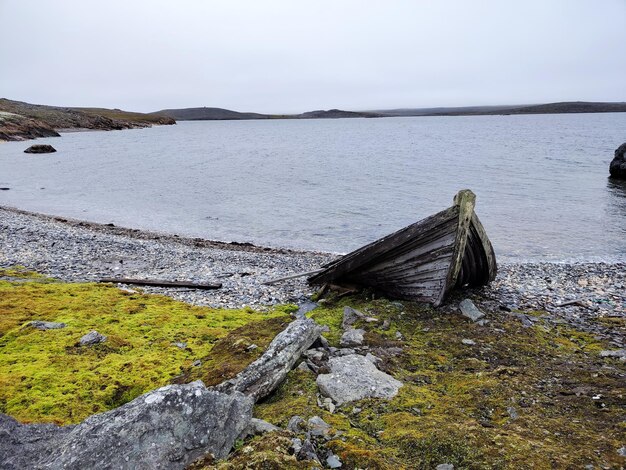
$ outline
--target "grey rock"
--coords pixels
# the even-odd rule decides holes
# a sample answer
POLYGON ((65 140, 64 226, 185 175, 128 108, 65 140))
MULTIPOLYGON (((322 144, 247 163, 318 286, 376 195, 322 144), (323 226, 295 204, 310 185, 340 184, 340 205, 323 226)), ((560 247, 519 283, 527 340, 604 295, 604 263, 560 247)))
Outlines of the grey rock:
POLYGON ((320 460, 317 454, 317 451, 313 443, 309 439, 305 439, 305 440, 302 444, 300 449, 296 455, 298 460, 311 460, 315 461, 320 462, 320 460))
POLYGON ((330 373, 318 375, 316 382, 321 392, 332 399, 338 405, 370 397, 377 398, 393 398, 403 384, 391 376, 377 369, 373 363, 361 355, 354 354, 349 356, 334 357, 329 360, 330 373))
POLYGON ((336 356, 344 356, 354 354, 356 353, 355 349, 349 348, 340 348, 342 349, 337 349, 334 354, 336 356))
POLYGON ((622 358, 626 357, 626 349, 620 349, 616 350, 604 350, 599 353, 601 358, 602 357, 613 357, 622 358))
POLYGON ((250 344, 250 345, 246 347, 246 350, 250 352, 253 351, 259 347, 255 344, 250 344))
POLYGON ((389 319, 385 319, 381 327, 382 330, 387 331, 390 327, 391 322, 390 321, 389 319))
POLYGON ((323 419, 318 416, 314 416, 309 419, 307 423, 307 427, 311 435, 314 436, 329 437, 331 426, 324 421, 323 419))
POLYGON ((624 446, 617 450, 618 455, 623 456, 621 457, 626 457, 626 446, 624 446))
POLYGON ((312 319, 305 318, 293 321, 287 328, 277 335, 262 355, 231 380, 225 381, 214 388, 227 394, 233 391, 239 391, 253 398, 255 402, 271 393, 285 378, 288 373, 299 359, 302 353, 308 349, 319 336, 322 328, 312 319))
POLYGON ((58 447, 67 434, 72 430, 73 426, 60 427, 52 424, 22 424, 7 415, 0 414, 0 468, 7 470, 18 470, 35 468, 36 463, 49 453, 50 449, 58 447))
POLYGON ((476 343, 476 342, 470 339, 463 338, 461 342, 465 345, 475 345, 476 343))
POLYGON ((270 432, 279 431, 280 428, 266 421, 256 418, 252 418, 247 426, 239 437, 240 438, 245 438, 251 436, 261 435, 270 432))
POLYGON ((402 341, 404 338, 403 334, 399 331, 396 331, 395 336, 396 339, 400 341, 402 341))
POLYGON ((305 423, 302 417, 296 415, 291 417, 287 425, 287 429, 292 432, 297 434, 303 431, 304 425, 305 423))
POLYGON ((186 349, 187 347, 187 343, 185 342, 175 342, 171 344, 178 348, 182 349, 186 349))
POLYGON ((344 347, 359 346, 363 344, 365 330, 361 329, 354 329, 350 328, 343 333, 340 340, 340 345, 344 347))
POLYGON ((318 304, 314 302, 308 301, 306 301, 299 305, 298 311, 295 313, 295 317, 299 319, 305 317, 306 313, 307 313, 313 310, 318 307, 318 304))
POLYGON ((25 150, 24 149, 24 153, 36 154, 45 153, 51 153, 56 152, 56 149, 52 146, 48 144, 37 144, 31 146, 25 150))
POLYGON ((449 464, 445 463, 447 464, 440 464, 436 466, 436 470, 454 470, 454 466, 453 464, 449 464))
POLYGON ((192 364, 193 367, 200 367, 202 365, 202 361, 200 360, 195 360, 192 364))
POLYGON ((32 327, 37 329, 42 330, 61 329, 67 326, 65 323, 59 322, 37 321, 30 321, 26 326, 32 327))
POLYGON ((253 401, 239 392, 227 395, 206 388, 200 380, 186 385, 170 385, 145 394, 114 410, 92 416, 76 426, 58 427, 51 425, 24 425, 0 414, 0 437, 10 437, 0 439, 0 468, 80 469, 91 468, 142 469, 182 469, 195 460, 211 453, 218 458, 225 458, 236 439, 252 418, 253 401))
POLYGON ((302 440, 298 438, 293 438, 292 440, 292 444, 291 448, 293 451, 293 453, 297 455, 300 451, 302 447, 302 440))
POLYGON ((611 178, 622 179, 626 179, 626 143, 624 143, 616 149, 614 153, 614 157, 609 166, 609 170, 611 178))
POLYGON ((79 346, 84 346, 93 345, 105 342, 107 338, 106 336, 101 334, 94 330, 92 330, 79 339, 79 346))
POLYGON ((296 368, 298 370, 304 372, 312 373, 313 372, 311 368, 308 366, 306 361, 302 361, 296 368))
POLYGON ((463 316, 464 316, 475 322, 476 322, 486 315, 476 307, 473 302, 469 299, 465 299, 459 303, 459 308, 463 316))
POLYGON ((324 351, 323 351, 316 349, 310 349, 306 351, 303 354, 306 358, 310 360, 319 361, 323 360, 324 356, 324 351))
POLYGON ((350 328, 353 324, 359 320, 365 319, 365 315, 359 311, 350 307, 344 307, 342 325, 342 329, 346 330, 350 328))
POLYGON ((326 462, 327 466, 332 469, 338 468, 342 468, 342 463, 338 456, 336 456, 336 455, 332 453, 327 457, 326 462))
POLYGON ((507 412, 512 420, 518 419, 519 415, 517 411, 514 407, 507 407, 507 412))

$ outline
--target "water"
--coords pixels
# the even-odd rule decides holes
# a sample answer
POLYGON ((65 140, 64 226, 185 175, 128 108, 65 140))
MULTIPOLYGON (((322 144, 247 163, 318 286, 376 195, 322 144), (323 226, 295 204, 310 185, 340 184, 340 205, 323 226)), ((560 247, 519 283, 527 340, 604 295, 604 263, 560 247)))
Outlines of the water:
POLYGON ((33 142, 0 144, 0 185, 12 189, 0 192, 0 204, 51 214, 125 226, 228 241, 249 241, 257 244, 340 252, 347 252, 450 205, 457 190, 470 187, 477 195, 477 210, 501 260, 626 260, 626 185, 613 183, 606 177, 614 149, 626 139, 626 113, 605 114, 502 116, 270 121, 182 122, 177 125, 127 131, 66 133, 59 139, 44 139, 58 149, 57 154, 29 155, 21 152, 33 142))

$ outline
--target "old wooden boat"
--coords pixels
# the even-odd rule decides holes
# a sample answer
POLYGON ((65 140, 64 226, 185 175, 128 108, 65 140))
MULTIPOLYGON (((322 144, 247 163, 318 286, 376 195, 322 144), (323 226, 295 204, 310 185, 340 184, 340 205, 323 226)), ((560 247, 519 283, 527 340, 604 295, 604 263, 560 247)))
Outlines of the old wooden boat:
POLYGON ((493 248, 478 217, 474 211, 476 197, 471 190, 462 190, 454 198, 454 203, 451 207, 378 240, 344 256, 307 279, 310 284, 328 284, 371 287, 393 298, 428 302, 436 306, 440 305, 451 290, 461 286, 481 286, 491 281, 496 277, 497 265, 493 248))

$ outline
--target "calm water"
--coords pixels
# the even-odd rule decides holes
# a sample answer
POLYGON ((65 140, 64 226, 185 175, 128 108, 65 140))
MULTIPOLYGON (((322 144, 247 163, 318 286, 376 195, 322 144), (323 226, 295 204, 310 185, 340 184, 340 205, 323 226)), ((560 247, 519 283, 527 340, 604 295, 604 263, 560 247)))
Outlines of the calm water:
POLYGON ((501 260, 626 260, 626 185, 612 184, 606 177, 614 149, 626 139, 626 113, 612 114, 403 118, 279 121, 184 122, 177 125, 127 131, 67 133, 61 138, 40 140, 54 144, 58 153, 32 156, 21 152, 33 142, 0 144, 0 187, 10 187, 10 191, 0 191, 0 205, 118 225, 231 241, 249 241, 264 245, 346 252, 450 205, 453 195, 461 188, 471 188, 477 195, 477 210, 501 260))

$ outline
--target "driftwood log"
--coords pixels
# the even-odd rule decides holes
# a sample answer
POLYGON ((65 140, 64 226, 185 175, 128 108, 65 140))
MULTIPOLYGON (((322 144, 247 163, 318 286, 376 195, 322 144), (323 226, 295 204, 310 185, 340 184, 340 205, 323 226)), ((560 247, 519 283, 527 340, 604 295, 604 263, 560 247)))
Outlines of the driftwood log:
POLYGON ((271 393, 285 378, 303 352, 307 350, 321 334, 321 326, 311 319, 306 318, 296 320, 274 338, 263 355, 232 379, 220 384, 214 388, 223 393, 231 393, 237 391, 252 398, 255 402, 271 393))
POLYGON ((115 283, 161 287, 188 288, 206 290, 213 290, 222 288, 222 283, 212 284, 201 284, 184 281, 172 281, 148 279, 115 278, 102 278, 97 282, 104 283, 115 283))

